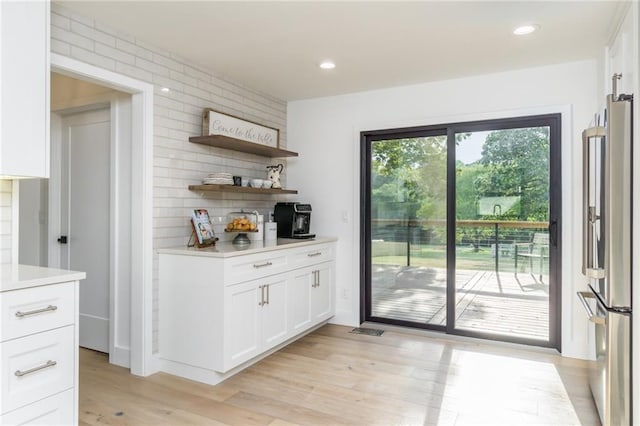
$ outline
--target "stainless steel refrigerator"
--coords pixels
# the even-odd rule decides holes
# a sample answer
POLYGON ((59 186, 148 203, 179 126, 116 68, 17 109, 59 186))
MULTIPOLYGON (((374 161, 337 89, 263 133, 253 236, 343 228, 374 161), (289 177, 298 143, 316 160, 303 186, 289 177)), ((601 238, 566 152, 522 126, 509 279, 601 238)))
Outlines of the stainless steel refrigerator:
POLYGON ((632 421, 631 396, 631 342, 632 288, 631 284, 632 210, 632 102, 632 95, 617 95, 616 84, 621 75, 616 74, 613 78, 613 93, 607 96, 607 100, 603 126, 598 125, 583 131, 583 261, 582 272, 588 278, 586 291, 577 292, 591 322, 595 324, 595 335, 590 340, 595 342, 595 360, 591 365, 589 375, 590 387, 603 425, 630 425, 632 421))

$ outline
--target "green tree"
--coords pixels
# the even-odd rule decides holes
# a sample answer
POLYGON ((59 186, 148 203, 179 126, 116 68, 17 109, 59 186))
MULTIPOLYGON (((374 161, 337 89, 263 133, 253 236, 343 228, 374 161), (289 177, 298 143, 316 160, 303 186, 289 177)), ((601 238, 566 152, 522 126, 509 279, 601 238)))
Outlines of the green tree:
POLYGON ((522 220, 535 220, 544 221, 548 220, 549 172, 549 127, 544 127, 512 129, 494 131, 489 134, 483 146, 482 157, 479 162, 486 170, 476 178, 476 186, 479 196, 487 197, 492 196, 520 196, 519 208, 514 208, 512 216, 500 217, 522 220))
POLYGON ((404 217, 409 218, 419 217, 425 219, 444 218, 446 213, 446 136, 436 136, 433 137, 409 138, 379 141, 372 144, 372 202, 375 207, 382 208, 385 203, 404 203, 406 207, 404 217))

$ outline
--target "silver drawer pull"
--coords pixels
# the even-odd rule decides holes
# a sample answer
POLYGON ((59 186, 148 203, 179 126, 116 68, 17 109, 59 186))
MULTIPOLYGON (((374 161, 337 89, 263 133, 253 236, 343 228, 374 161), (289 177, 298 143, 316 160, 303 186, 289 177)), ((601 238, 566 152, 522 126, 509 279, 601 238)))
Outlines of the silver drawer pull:
POLYGON ((273 263, 268 261, 262 264, 254 264, 253 267, 256 268, 260 268, 269 266, 273 265, 271 264, 273 263))
POLYGON ((23 371, 19 370, 15 371, 15 376, 21 377, 41 370, 52 367, 58 364, 56 363, 58 362, 49 360, 46 363, 40 366, 32 368, 28 370, 23 371))
POLYGON ((308 257, 314 257, 319 256, 323 253, 320 251, 316 251, 318 252, 312 253, 307 254, 308 257))
POLYGON ((15 314, 16 317, 21 318, 28 316, 35 315, 51 311, 55 311, 59 308, 58 307, 54 305, 50 305, 45 308, 24 312, 18 311, 15 314))

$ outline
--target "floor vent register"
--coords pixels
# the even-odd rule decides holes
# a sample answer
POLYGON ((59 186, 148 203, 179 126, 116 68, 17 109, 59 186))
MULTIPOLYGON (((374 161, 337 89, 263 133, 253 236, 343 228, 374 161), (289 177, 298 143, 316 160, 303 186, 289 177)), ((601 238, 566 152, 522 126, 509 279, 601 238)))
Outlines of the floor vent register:
POLYGON ((384 330, 375 329, 369 328, 355 328, 350 331, 350 333, 367 335, 379 337, 384 333, 384 330))

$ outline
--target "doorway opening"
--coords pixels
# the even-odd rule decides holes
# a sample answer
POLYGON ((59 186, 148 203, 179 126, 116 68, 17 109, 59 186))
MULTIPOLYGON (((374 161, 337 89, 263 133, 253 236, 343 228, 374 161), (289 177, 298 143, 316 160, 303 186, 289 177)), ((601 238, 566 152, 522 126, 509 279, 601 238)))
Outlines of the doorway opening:
POLYGON ((19 203, 23 228, 20 234, 20 263, 87 272, 87 277, 79 288, 79 346, 107 353, 111 363, 125 367, 130 367, 130 345, 131 243, 129 239, 131 234, 131 95, 103 86, 51 72, 51 177, 47 179, 21 181, 19 203))
POLYGON ((541 346, 560 348, 560 314, 561 310, 560 241, 561 190, 560 185, 560 114, 367 132, 361 134, 362 161, 361 176, 363 255, 361 274, 361 320, 437 330, 453 334, 541 346))
MULTIPOLYGON (((153 296, 152 285, 153 263, 152 223, 153 187, 153 85, 76 60, 52 52, 51 57, 51 70, 60 74, 122 92, 130 99, 128 113, 126 108, 119 109, 121 105, 111 103, 111 117, 129 121, 129 125, 117 128, 128 128, 128 136, 131 141, 130 162, 128 167, 131 173, 130 186, 130 228, 120 235, 129 246, 130 269, 128 280, 130 287, 126 292, 129 300, 128 306, 117 301, 110 309, 115 309, 117 314, 111 314, 111 318, 119 318, 129 314, 129 353, 128 360, 131 373, 136 375, 147 376, 157 371, 152 352, 153 330, 153 296)), ((55 265, 51 250, 49 245, 46 261, 51 265, 55 265)), ((49 187, 49 204, 52 205, 60 197, 54 195, 49 187)), ((56 240, 60 235, 55 235, 54 242, 58 244, 56 240)), ((52 162, 56 160, 51 152, 52 162)), ((117 261, 117 257, 113 257, 111 261, 117 261)), ((112 229, 119 229, 117 225, 112 229)), ((50 225, 48 231, 52 232, 50 225)))

